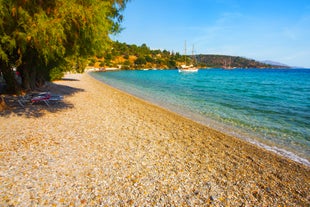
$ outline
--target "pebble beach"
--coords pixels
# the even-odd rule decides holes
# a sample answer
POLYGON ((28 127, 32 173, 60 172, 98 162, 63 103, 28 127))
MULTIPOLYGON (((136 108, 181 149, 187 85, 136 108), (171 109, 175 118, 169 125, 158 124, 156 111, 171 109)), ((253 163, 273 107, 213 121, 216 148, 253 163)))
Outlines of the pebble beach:
POLYGON ((28 105, 23 108, 10 108, 0 113, 0 206, 310 206, 310 167, 285 158, 242 140, 229 136, 106 85, 86 74, 67 74, 63 80, 51 83, 49 90, 53 93, 64 96, 64 100, 59 103, 54 103, 49 107, 43 104, 28 105))

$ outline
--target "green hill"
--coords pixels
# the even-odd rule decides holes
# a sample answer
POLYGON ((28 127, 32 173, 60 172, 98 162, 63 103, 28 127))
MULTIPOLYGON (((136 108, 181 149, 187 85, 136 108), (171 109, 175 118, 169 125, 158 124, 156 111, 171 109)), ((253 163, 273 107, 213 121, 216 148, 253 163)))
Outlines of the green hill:
POLYGON ((160 69, 171 69, 176 68, 181 65, 187 63, 195 63, 198 67, 203 68, 224 68, 228 69, 239 68, 283 68, 288 67, 281 65, 273 65, 264 63, 251 59, 236 56, 216 55, 209 55, 201 54, 193 56, 190 55, 186 56, 176 53, 172 51, 162 50, 152 50, 145 44, 138 46, 133 44, 131 45, 125 43, 121 43, 116 41, 112 43, 111 49, 96 57, 89 60, 89 67, 106 68, 135 69, 155 68, 160 69))
POLYGON ((289 68, 286 66, 280 65, 268 64, 251 59, 246 58, 237 56, 217 55, 207 55, 199 54, 201 55, 196 55, 197 61, 200 64, 209 68, 289 68))

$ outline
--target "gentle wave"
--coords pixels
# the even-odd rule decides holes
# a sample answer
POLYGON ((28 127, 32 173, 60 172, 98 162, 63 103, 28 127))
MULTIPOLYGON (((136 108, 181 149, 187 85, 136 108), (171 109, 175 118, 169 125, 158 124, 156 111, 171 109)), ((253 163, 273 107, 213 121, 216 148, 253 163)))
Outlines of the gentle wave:
POLYGON ((177 70, 135 71, 120 71, 114 72, 92 73, 95 78, 115 87, 169 109, 221 131, 240 137, 275 152, 310 166, 309 162, 310 156, 310 70, 263 70, 253 69, 228 71, 217 69, 201 70, 197 73, 187 74, 178 73, 177 70))

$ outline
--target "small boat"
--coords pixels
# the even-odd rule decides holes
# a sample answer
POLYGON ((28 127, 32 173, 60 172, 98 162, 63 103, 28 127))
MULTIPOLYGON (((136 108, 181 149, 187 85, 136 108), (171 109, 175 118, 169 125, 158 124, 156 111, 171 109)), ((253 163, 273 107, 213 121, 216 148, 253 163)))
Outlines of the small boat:
POLYGON ((190 66, 186 65, 181 65, 181 66, 178 70, 178 72, 198 72, 198 68, 193 66, 194 65, 188 65, 190 66))
POLYGON ((224 60, 224 62, 223 69, 226 70, 230 70, 235 68, 231 67, 231 56, 229 59, 229 63, 227 67, 226 60, 224 60))
MULTIPOLYGON (((194 64, 188 65, 187 64, 186 49, 186 41, 185 43, 185 55, 184 53, 185 59, 185 65, 181 65, 178 69, 178 72, 198 72, 198 68, 193 65, 194 64)), ((194 53, 194 48, 193 46, 192 55, 194 58, 195 60, 195 57, 193 53, 194 53)))

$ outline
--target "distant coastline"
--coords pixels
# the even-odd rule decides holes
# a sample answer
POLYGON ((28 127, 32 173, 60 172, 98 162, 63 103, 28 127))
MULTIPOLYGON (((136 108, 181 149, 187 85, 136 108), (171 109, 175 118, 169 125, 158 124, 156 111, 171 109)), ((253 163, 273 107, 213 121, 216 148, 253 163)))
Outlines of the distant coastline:
POLYGON ((199 68, 221 68, 225 69, 248 68, 256 68, 263 69, 270 68, 272 69, 283 68, 287 69, 291 67, 283 63, 279 63, 272 61, 260 61, 245 57, 224 55, 212 54, 183 55, 177 52, 162 50, 151 50, 145 43, 140 46, 117 42, 113 42, 112 49, 100 57, 90 58, 88 66, 90 68, 103 69, 103 70, 112 68, 115 69, 127 70, 144 69, 175 69, 182 65, 186 64, 186 62, 195 62, 195 66, 199 68))

